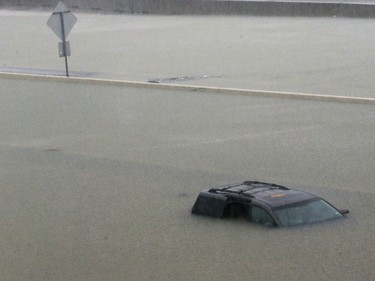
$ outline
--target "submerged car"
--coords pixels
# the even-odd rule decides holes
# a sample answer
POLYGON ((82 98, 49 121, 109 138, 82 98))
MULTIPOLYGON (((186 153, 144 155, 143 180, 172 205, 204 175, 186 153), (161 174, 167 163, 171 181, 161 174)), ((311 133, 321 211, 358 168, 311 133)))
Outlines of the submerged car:
POLYGON ((246 181, 240 184, 228 185, 207 189, 200 192, 192 209, 192 213, 202 215, 221 218, 230 217, 243 217, 252 222, 272 227, 277 227, 294 226, 342 218, 350 211, 346 210, 339 210, 325 200, 308 192, 292 189, 279 185, 255 181, 246 181))

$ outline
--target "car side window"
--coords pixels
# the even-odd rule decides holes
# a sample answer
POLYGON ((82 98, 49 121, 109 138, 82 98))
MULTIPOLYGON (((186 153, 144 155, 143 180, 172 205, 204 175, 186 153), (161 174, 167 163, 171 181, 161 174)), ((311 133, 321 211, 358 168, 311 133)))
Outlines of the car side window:
POLYGON ((272 226, 274 225, 274 221, 273 219, 266 210, 260 207, 256 206, 252 206, 250 212, 250 221, 254 223, 260 224, 268 226, 272 226))

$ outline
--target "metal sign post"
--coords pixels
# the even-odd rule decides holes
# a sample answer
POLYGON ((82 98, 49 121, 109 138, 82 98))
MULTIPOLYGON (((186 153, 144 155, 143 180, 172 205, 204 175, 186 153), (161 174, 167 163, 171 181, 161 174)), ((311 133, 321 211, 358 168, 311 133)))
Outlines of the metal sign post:
POLYGON ((70 56, 70 46, 69 41, 66 41, 66 39, 77 20, 74 14, 61 2, 59 2, 47 22, 47 24, 55 33, 62 41, 58 44, 59 56, 61 57, 65 57, 66 76, 69 77, 68 65, 68 61, 67 57, 70 56))
POLYGON ((63 48, 63 53, 65 58, 66 74, 67 78, 69 75, 68 68, 68 64, 66 48, 66 39, 65 32, 64 21, 63 12, 59 12, 61 21, 62 32, 63 48))

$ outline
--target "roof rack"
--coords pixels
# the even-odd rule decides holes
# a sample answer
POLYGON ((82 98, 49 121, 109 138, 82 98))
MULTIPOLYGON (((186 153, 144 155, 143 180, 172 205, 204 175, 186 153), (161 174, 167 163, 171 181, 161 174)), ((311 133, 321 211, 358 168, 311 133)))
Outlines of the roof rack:
POLYGON ((256 181, 245 181, 244 180, 243 185, 250 185, 248 186, 257 185, 263 185, 270 186, 270 187, 284 190, 288 190, 290 189, 284 186, 279 185, 271 183, 262 182, 256 181))
POLYGON ((229 185, 224 186, 216 187, 209 189, 209 192, 214 193, 221 193, 243 195, 254 198, 254 194, 256 193, 265 191, 265 189, 274 190, 274 189, 285 190, 289 190, 289 188, 279 185, 271 183, 262 182, 256 181, 243 181, 245 182, 241 183, 229 185), (239 187, 239 191, 238 188, 236 191, 236 187, 239 187), (242 185, 242 187, 246 186, 245 188, 241 188, 242 185), (259 191, 256 190, 259 189, 259 191), (253 192, 248 192, 251 191, 253 192))
POLYGON ((230 188, 231 188, 243 185, 243 183, 238 183, 240 184, 227 185, 218 187, 214 187, 209 189, 209 192, 222 192, 226 191, 230 188))

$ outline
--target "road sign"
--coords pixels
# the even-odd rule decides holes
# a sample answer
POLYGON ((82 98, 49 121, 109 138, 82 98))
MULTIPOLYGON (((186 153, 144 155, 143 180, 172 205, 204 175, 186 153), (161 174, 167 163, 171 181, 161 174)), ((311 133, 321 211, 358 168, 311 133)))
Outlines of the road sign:
POLYGON ((59 56, 62 57, 66 57, 71 55, 70 50, 70 45, 69 41, 65 41, 65 45, 64 42, 59 42, 58 45, 59 56))
POLYGON ((62 40, 64 40, 64 32, 65 34, 65 39, 67 38, 70 32, 75 24, 77 20, 76 16, 61 2, 59 2, 49 19, 48 18, 47 24, 58 37, 62 40))
POLYGON ((70 56, 70 44, 66 40, 66 39, 73 27, 77 20, 76 16, 70 11, 68 7, 60 1, 55 8, 52 14, 48 20, 47 24, 52 30, 62 41, 58 46, 59 50, 59 57, 65 57, 66 76, 69 76, 68 68, 68 64, 67 57, 70 56))

